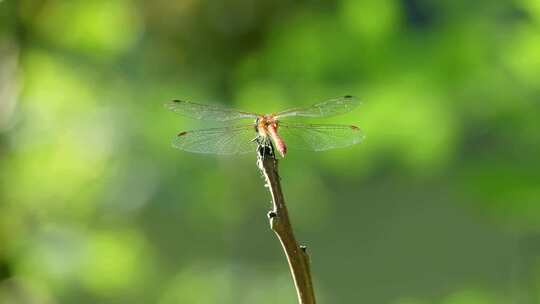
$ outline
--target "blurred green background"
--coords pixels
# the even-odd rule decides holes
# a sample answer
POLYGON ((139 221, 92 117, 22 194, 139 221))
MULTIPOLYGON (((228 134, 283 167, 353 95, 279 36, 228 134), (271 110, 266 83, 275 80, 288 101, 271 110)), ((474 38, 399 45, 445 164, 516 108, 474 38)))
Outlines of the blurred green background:
POLYGON ((296 297, 281 249, 266 220, 270 197, 255 166, 255 155, 225 157, 192 154, 171 148, 170 141, 178 131, 204 126, 166 110, 162 104, 174 97, 262 112, 310 104, 347 93, 365 101, 355 112, 327 121, 358 124, 367 135, 362 145, 319 153, 291 151, 280 164, 284 190, 298 238, 310 248, 316 292, 320 303, 447 304, 540 303, 540 2, 536 0, 344 0, 338 1, 246 0, 119 1, 3 0, 0 4, 0 304, 27 303, 296 303, 296 297))

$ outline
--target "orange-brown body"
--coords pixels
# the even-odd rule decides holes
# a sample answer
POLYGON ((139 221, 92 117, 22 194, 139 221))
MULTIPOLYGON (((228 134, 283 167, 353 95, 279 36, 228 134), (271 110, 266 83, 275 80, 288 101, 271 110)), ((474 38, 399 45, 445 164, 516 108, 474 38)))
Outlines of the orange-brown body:
POLYGON ((272 115, 265 115, 258 118, 257 130, 260 136, 266 137, 270 137, 274 143, 276 148, 282 157, 284 157, 287 151, 287 147, 285 143, 281 137, 278 133, 279 123, 277 119, 272 115))

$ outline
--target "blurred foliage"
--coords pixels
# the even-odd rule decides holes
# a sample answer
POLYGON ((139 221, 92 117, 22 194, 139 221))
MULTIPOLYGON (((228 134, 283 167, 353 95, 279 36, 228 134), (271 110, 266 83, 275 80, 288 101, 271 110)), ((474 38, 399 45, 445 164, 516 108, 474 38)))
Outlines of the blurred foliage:
POLYGON ((365 101, 357 111, 328 121, 359 124, 367 136, 365 142, 351 148, 320 153, 291 152, 281 163, 284 187, 299 239, 310 245, 317 293, 321 303, 472 304, 540 303, 540 55, 540 1, 534 0, 429 1, 425 0, 256 1, 252 0, 112 1, 2 0, 0 8, 0 303, 294 303, 295 295, 279 245, 268 228, 265 217, 269 198, 254 164, 255 156, 223 157, 190 154, 170 148, 170 138, 180 130, 201 127, 200 123, 167 112, 161 104, 176 97, 263 112, 309 104, 343 94, 353 94, 365 101))

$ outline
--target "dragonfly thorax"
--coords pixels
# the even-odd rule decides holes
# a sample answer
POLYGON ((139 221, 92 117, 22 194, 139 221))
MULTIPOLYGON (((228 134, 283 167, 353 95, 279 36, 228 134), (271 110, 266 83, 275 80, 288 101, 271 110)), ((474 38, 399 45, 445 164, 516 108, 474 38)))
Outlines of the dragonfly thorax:
POLYGON ((277 131, 278 127, 278 120, 272 115, 265 115, 263 116, 259 116, 256 121, 256 129, 259 135, 263 136, 267 136, 270 135, 271 131, 269 130, 276 131, 277 131))
POLYGON ((256 127, 258 135, 265 138, 271 138, 276 148, 281 155, 284 156, 287 150, 285 143, 281 137, 278 133, 278 127, 279 123, 274 115, 265 115, 257 118, 257 125, 256 127))

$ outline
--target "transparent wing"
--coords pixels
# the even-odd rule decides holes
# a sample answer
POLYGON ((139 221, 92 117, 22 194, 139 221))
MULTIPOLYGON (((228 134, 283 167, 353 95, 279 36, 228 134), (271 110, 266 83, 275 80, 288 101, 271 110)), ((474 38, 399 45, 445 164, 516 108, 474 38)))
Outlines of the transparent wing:
POLYGON ((320 124, 284 123, 282 121, 279 125, 278 132, 283 138, 288 147, 293 148, 306 150, 321 151, 336 148, 346 147, 361 142, 365 136, 358 127, 352 125, 320 124))
POLYGON ((213 105, 207 105, 199 104, 187 101, 174 100, 165 104, 165 107, 177 113, 191 118, 203 120, 226 121, 249 118, 254 119, 258 116, 256 113, 252 113, 240 111, 219 106, 213 105))
POLYGON ((304 117, 325 117, 343 114, 348 112, 357 107, 360 103, 358 99, 349 95, 335 98, 319 103, 315 104, 309 107, 303 108, 297 108, 283 111, 276 114, 275 117, 279 119, 279 118, 295 116, 304 117))
POLYGON ((173 146, 179 149, 196 153, 219 154, 224 155, 248 153, 256 151, 256 144, 252 141, 257 135, 254 125, 243 125, 241 126, 231 126, 215 128, 180 132, 173 141, 173 146))

